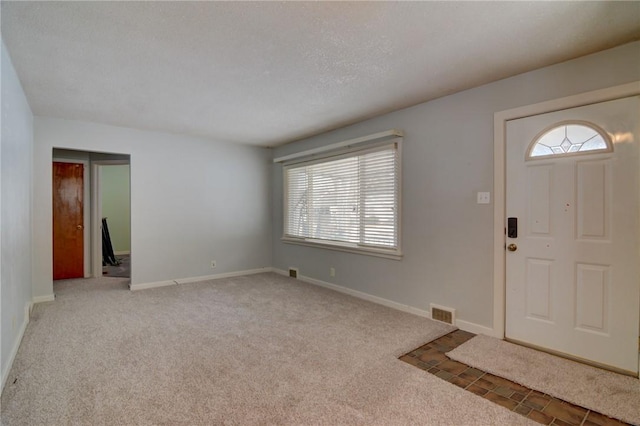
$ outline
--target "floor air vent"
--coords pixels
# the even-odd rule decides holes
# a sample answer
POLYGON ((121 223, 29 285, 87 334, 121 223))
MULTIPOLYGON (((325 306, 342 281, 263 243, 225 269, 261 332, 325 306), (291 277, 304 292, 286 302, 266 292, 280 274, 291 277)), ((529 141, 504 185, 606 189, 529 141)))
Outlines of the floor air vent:
POLYGON ((437 305, 433 304, 430 304, 431 310, 431 319, 453 325, 455 324, 455 309, 450 308, 437 305))
POLYGON ((289 268, 289 277, 296 278, 298 277, 298 269, 296 268, 289 268))

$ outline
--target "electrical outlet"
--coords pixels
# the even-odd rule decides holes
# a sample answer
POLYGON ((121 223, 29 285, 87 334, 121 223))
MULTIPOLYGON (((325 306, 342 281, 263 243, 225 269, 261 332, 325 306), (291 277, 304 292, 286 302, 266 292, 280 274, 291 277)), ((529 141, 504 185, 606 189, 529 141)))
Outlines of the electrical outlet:
POLYGON ((480 204, 489 204, 490 202, 490 192, 478 192, 477 195, 477 203, 480 204))
POLYGON ((211 269, 215 269, 217 265, 216 260, 211 260, 211 269))
POLYGON ((335 277, 336 273, 335 269, 336 268, 332 267, 330 269, 330 277, 335 277))

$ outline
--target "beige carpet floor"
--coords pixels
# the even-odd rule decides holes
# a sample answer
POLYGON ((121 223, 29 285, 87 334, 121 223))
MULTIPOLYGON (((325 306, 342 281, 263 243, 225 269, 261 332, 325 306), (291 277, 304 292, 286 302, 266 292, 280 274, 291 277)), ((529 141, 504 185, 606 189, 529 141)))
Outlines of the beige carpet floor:
POLYGON ((490 337, 479 335, 446 354, 452 359, 515 382, 530 388, 618 419, 634 424, 640 424, 640 380, 600 369, 490 337))
POLYGON ((110 278, 61 282, 55 285, 56 301, 36 305, 2 397, 1 413, 3 425, 40 425, 85 424, 97 425, 162 424, 166 425, 241 424, 457 424, 531 424, 527 419, 398 360, 397 356, 450 331, 451 327, 274 274, 269 273, 133 292, 127 291, 126 280, 110 278))

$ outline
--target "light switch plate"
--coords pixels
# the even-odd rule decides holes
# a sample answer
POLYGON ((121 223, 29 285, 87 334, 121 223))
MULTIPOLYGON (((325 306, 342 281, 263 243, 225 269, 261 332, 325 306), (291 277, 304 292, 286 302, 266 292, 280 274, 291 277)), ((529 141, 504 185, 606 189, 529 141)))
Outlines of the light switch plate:
POLYGON ((478 192, 477 195, 477 204, 489 204, 490 202, 490 192, 478 192))

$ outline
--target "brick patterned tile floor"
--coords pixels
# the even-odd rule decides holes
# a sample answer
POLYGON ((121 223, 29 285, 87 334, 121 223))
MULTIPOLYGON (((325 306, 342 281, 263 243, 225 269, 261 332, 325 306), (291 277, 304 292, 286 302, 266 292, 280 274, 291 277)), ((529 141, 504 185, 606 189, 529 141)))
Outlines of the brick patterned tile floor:
POLYGON ((570 425, 598 426, 621 425, 627 424, 604 415, 528 388, 511 381, 471 367, 465 364, 449 359, 445 354, 475 336, 462 330, 457 330, 442 337, 424 345, 402 356, 400 360, 404 361, 464 389, 542 424, 559 426, 570 425))

